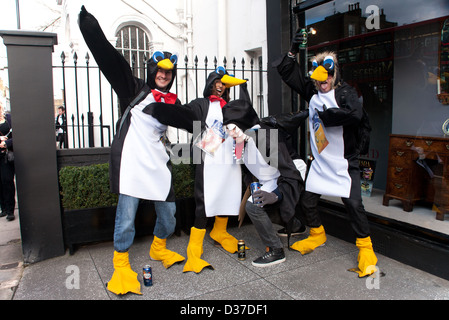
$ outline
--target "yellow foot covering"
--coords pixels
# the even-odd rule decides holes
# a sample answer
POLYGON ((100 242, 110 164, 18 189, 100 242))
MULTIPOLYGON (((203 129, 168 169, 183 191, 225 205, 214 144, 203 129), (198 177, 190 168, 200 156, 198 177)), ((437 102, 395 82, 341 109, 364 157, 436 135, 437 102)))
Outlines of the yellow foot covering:
POLYGON ((154 239, 150 249, 149 255, 152 260, 162 261, 163 265, 167 269, 173 265, 173 264, 181 262, 185 260, 185 258, 179 254, 170 250, 166 249, 166 239, 160 239, 154 235, 154 239))
POLYGON ((298 241, 291 245, 291 248, 298 251, 303 255, 311 252, 316 248, 324 244, 327 240, 324 228, 325 227, 321 226, 317 228, 310 228, 310 232, 309 237, 303 240, 298 241))
POLYGON ((370 237, 364 238, 356 238, 356 245, 359 249, 358 259, 358 268, 351 269, 349 270, 358 273, 359 277, 364 277, 372 274, 377 271, 376 265, 377 263, 377 258, 373 250, 372 243, 370 237))
POLYGON ((238 240, 227 232, 227 227, 228 217, 220 217, 216 216, 213 229, 210 233, 210 237, 218 243, 227 251, 230 253, 234 253, 238 251, 238 240))
POLYGON ((201 256, 203 252, 203 242, 206 231, 206 229, 198 229, 192 226, 189 243, 187 249, 187 260, 184 266, 183 272, 194 271, 192 272, 198 273, 202 271, 206 267, 213 268, 209 263, 201 259, 201 256))
POLYGON ((115 251, 113 260, 114 268, 115 269, 111 279, 107 284, 107 289, 112 292, 118 295, 123 295, 129 292, 141 295, 140 287, 140 283, 137 278, 137 274, 131 268, 129 262, 129 257, 128 252, 123 252, 123 253, 115 251))

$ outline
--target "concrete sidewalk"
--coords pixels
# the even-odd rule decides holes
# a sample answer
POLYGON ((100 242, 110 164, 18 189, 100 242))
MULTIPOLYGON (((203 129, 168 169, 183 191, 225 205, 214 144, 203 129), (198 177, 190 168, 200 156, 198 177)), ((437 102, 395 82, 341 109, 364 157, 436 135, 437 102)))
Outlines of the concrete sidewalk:
POLYGON ((23 268, 23 261, 21 239, 19 218, 18 217, 18 211, 16 208, 15 213, 15 220, 11 221, 7 221, 5 217, 0 218, 0 300, 11 300, 13 297, 16 289, 22 276, 23 268))
MULTIPOLYGON (((346 271, 357 266, 356 262, 358 251, 355 245, 330 236, 325 246, 316 249, 313 253, 303 256, 297 252, 286 250, 287 262, 270 267, 260 268, 252 266, 251 262, 262 254, 264 249, 254 228, 251 224, 236 228, 230 228, 229 232, 238 238, 244 239, 250 248, 245 261, 239 261, 236 254, 230 254, 220 248, 215 247, 208 231, 205 237, 203 259, 211 263, 215 270, 205 269, 200 274, 182 272, 184 263, 165 269, 160 262, 150 261, 148 253, 153 236, 137 238, 130 251, 130 260, 133 270, 137 272, 142 285, 142 295, 129 294, 119 297, 108 291, 105 286, 113 272, 112 258, 113 254, 113 242, 106 242, 79 247, 73 255, 68 254, 31 265, 22 268, 20 237, 17 220, 8 223, 5 218, 0 218, 0 256, 1 298, 17 300, 211 300, 300 300, 306 299, 339 300, 407 300, 411 299, 426 300, 442 299, 449 300, 449 281, 445 280, 378 254, 380 275, 376 280, 370 277, 359 279, 356 273, 346 271), (142 280, 142 267, 150 263, 153 271, 153 287, 144 287, 142 280)), ((189 235, 182 234, 181 236, 174 236, 167 241, 167 247, 185 256, 189 235)), ((302 235, 294 240, 306 237, 302 235)))

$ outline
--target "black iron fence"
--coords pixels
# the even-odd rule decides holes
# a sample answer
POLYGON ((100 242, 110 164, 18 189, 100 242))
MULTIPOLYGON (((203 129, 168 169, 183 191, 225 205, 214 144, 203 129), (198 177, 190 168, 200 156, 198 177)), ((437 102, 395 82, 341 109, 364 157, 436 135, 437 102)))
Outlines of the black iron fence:
MULTIPOLYGON (((69 58, 64 52, 60 55, 61 65, 53 67, 54 89, 56 98, 60 95, 60 102, 55 109, 60 105, 65 106, 67 123, 66 130, 68 143, 64 148, 80 148, 107 147, 111 145, 115 130, 115 123, 120 118, 117 96, 96 65, 91 67, 91 58, 88 53, 81 60, 76 52, 69 58)), ((253 102, 254 107, 260 116, 264 117, 264 86, 267 71, 264 70, 261 57, 257 59, 250 58, 248 62, 243 58, 239 63, 234 57, 230 64, 225 57, 220 65, 216 57, 211 61, 206 57, 201 63, 196 55, 191 63, 186 55, 183 61, 178 61, 178 70, 174 85, 171 91, 176 93, 182 103, 186 103, 196 98, 201 97, 208 74, 219 66, 225 67, 229 73, 239 78, 248 79, 248 90, 253 102)), ((169 137, 173 143, 186 143, 191 137, 171 127, 169 131, 169 137)), ((132 59, 131 64, 134 75, 145 80, 146 72, 146 57, 144 57, 145 62, 140 69, 135 67, 136 61, 132 59)), ((231 99, 238 98, 238 88, 232 88, 231 93, 231 99)))

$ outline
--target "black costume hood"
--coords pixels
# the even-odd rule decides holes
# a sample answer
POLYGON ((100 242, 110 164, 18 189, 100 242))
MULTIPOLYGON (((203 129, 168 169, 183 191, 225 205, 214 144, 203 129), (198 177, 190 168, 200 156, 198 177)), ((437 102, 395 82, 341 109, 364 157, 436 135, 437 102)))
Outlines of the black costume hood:
POLYGON ((219 66, 216 70, 210 73, 207 78, 205 87, 203 93, 203 97, 208 98, 211 94, 213 85, 216 80, 220 80, 224 83, 226 87, 226 91, 223 95, 224 100, 230 100, 225 98, 228 96, 229 88, 234 86, 246 83, 246 80, 242 80, 234 77, 228 74, 224 67, 219 66))
POLYGON ((177 55, 169 52, 164 52, 158 51, 153 54, 152 58, 147 61, 147 83, 151 89, 157 89, 155 81, 156 75, 159 68, 166 70, 172 70, 172 79, 168 86, 167 85, 166 91, 169 91, 173 84, 175 80, 177 72, 177 55))
POLYGON ((253 107, 248 94, 247 95, 246 85, 242 85, 240 92, 240 99, 234 100, 230 102, 222 109, 223 115, 223 125, 232 124, 236 125, 243 131, 245 131, 260 123, 259 117, 253 107))

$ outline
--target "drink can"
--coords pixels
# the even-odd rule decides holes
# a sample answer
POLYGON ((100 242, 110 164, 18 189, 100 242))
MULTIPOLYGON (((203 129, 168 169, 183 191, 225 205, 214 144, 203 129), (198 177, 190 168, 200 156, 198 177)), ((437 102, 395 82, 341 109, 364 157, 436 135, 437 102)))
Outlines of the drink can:
POLYGON ((308 34, 306 29, 301 29, 301 32, 303 36, 303 41, 299 46, 300 49, 305 49, 307 46, 308 39, 306 38, 308 38, 308 34))
MULTIPOLYGON (((253 184, 252 182, 250 186, 251 192, 252 196, 253 194, 253 193, 261 188, 261 186, 259 182, 253 182, 253 184)), ((254 197, 253 199, 253 203, 258 203, 254 201, 254 197)))
POLYGON ((150 265, 146 265, 143 269, 143 281, 145 286, 151 286, 153 285, 152 280, 152 270, 150 265))
POLYGON ((244 240, 239 240, 238 243, 238 260, 245 260, 246 258, 246 253, 245 244, 244 240))

